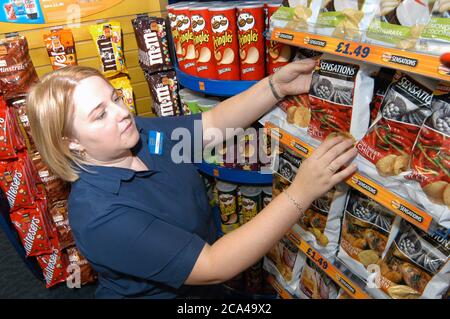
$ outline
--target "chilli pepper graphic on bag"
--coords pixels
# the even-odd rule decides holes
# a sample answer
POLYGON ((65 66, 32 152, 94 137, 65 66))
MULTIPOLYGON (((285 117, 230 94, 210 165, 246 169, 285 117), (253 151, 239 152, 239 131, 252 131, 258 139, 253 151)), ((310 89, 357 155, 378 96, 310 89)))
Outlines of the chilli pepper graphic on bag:
POLYGON ((421 126, 425 120, 432 112, 431 108, 432 92, 431 85, 424 85, 425 81, 417 81, 407 74, 397 73, 392 82, 381 105, 381 115, 378 119, 372 126, 367 135, 358 143, 357 147, 360 154, 366 159, 375 165, 378 173, 382 176, 392 176, 397 175, 409 169, 412 150, 421 126))
POLYGON ((433 113, 425 122, 421 128, 412 153, 411 166, 413 170, 412 178, 418 180, 424 192, 431 201, 438 204, 444 204, 450 207, 450 122, 450 84, 443 83, 438 86, 433 95, 432 106, 433 113))

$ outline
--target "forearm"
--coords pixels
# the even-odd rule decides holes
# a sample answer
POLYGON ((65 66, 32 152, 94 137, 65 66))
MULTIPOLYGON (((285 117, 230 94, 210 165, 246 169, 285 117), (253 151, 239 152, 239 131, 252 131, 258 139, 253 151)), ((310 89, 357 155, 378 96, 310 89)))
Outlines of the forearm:
POLYGON ((209 127, 219 129, 226 140, 231 137, 233 133, 226 135, 226 128, 241 128, 245 129, 258 119, 273 107, 277 101, 274 96, 270 88, 268 78, 265 78, 247 90, 235 96, 224 101, 212 110, 203 114, 203 122, 207 124, 208 127, 204 127, 205 130, 209 127))
MULTIPOLYGON (((249 222, 232 232, 224 236, 207 249, 205 256, 208 266, 204 267, 208 273, 206 276, 202 276, 206 283, 217 283, 227 281, 259 261, 283 236, 296 222, 300 217, 300 213, 296 206, 291 202, 284 193, 277 197, 263 210, 254 218, 249 222)), ((297 193, 296 197, 304 209, 310 206, 311 200, 297 193)), ((288 189, 289 194, 294 194, 295 192, 292 187, 288 189)))

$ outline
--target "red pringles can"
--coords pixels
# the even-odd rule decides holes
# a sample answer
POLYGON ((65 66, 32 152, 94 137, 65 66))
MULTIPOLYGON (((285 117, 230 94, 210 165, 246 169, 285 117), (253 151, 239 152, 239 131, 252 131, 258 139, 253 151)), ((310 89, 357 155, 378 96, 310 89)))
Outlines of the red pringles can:
MULTIPOLYGON (((289 45, 274 41, 266 40, 266 71, 267 75, 271 75, 285 65, 288 64, 291 59, 292 55, 292 49, 289 45)), ((273 3, 267 3, 267 10, 266 29, 268 30, 270 27, 270 19, 273 14, 277 11, 281 4, 273 3)))
POLYGON ((194 76, 197 75, 196 68, 196 62, 194 40, 191 24, 189 6, 186 5, 173 8, 173 12, 176 16, 177 29, 178 37, 178 42, 179 43, 175 42, 175 46, 178 63, 180 70, 194 76))
POLYGON ((209 8, 214 48, 214 56, 217 68, 218 79, 223 80, 240 80, 239 56, 238 55, 239 46, 238 42, 236 20, 236 10, 234 5, 219 5, 218 6, 209 8))
POLYGON ((177 13, 175 9, 181 5, 177 4, 173 4, 167 6, 168 17, 170 24, 171 33, 173 41, 173 43, 177 51, 178 51, 179 43, 179 39, 177 27, 177 13))
POLYGON ((202 78, 214 79, 218 78, 216 63, 214 56, 214 44, 212 34, 210 13, 208 8, 209 7, 201 4, 196 6, 195 5, 190 8, 191 22, 192 31, 193 31, 195 51, 196 61, 196 67, 197 75, 202 78))
POLYGON ((265 44, 264 33, 265 29, 264 6, 262 3, 244 3, 237 6, 237 22, 239 42, 240 70, 240 76, 241 80, 261 80, 265 75, 265 44))

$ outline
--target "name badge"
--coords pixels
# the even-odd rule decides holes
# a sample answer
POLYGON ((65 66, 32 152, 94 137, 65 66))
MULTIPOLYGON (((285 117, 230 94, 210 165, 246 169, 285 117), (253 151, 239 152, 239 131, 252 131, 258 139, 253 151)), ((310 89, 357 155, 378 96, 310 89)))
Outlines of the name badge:
POLYGON ((164 134, 163 132, 153 131, 149 131, 148 147, 149 147, 150 154, 159 155, 163 154, 162 153, 163 147, 164 134))

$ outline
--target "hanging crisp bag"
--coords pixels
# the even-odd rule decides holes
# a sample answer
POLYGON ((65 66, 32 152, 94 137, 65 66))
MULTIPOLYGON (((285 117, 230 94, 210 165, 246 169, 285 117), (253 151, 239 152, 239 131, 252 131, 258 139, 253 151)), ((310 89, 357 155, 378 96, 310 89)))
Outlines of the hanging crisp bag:
POLYGON ((364 32, 375 15, 378 0, 348 0, 344 1, 340 0, 323 0, 321 11, 317 19, 316 28, 317 33, 340 38, 344 38, 357 41, 360 40, 364 32))
POLYGON ((343 223, 341 231, 341 238, 339 251, 337 257, 347 265, 351 270, 362 278, 367 280, 369 276, 368 268, 379 263, 387 247, 388 239, 391 233, 395 220, 395 214, 385 208, 369 198, 355 190, 351 190, 348 199, 344 212, 343 223))
POLYGON ((89 26, 89 30, 94 41, 101 61, 101 70, 106 77, 111 77, 120 73, 128 73, 125 65, 123 48, 122 43, 122 39, 121 26, 119 22, 108 22, 89 26))
POLYGON ((44 43, 46 47, 49 58, 50 58, 53 70, 55 70, 66 67, 66 66, 77 65, 77 61, 75 48, 75 44, 72 32, 68 29, 55 29, 48 33, 44 34, 44 43))
POLYGON ((379 175, 384 176, 394 176, 408 170, 413 147, 421 126, 425 120, 431 113, 431 105, 434 82, 424 79, 417 78, 417 80, 406 74, 397 73, 394 78, 382 102, 380 115, 367 134, 357 145, 359 153, 368 161, 374 165, 379 175))
POLYGON ((413 172, 411 177, 419 182, 422 189, 431 201, 438 204, 445 205, 450 208, 450 123, 450 84, 446 83, 441 83, 437 88, 433 94, 432 107, 433 112, 431 116, 427 118, 420 130, 412 152, 411 165, 413 172))
POLYGON ((380 263, 381 273, 381 289, 394 299, 415 299, 420 298, 439 299, 444 296, 450 284, 450 265, 448 261, 450 252, 447 238, 444 238, 436 234, 431 236, 416 228, 407 222, 402 220, 395 236, 391 243, 387 252, 380 263))
POLYGON ((426 25, 421 34, 420 39, 420 50, 429 53, 439 55, 450 51, 450 2, 447 0, 436 0, 432 9, 430 22, 426 25))
POLYGON ((308 134, 314 138, 320 140, 324 140, 329 136, 342 135, 358 140, 363 137, 368 128, 370 119, 370 104, 373 95, 374 81, 370 75, 375 69, 362 63, 352 61, 335 57, 324 55, 318 62, 315 70, 313 74, 311 86, 309 94, 311 114, 311 120, 308 129, 308 134))
POLYGON ((283 4, 273 15, 269 25, 273 28, 284 28, 301 31, 308 31, 313 32, 321 7, 322 0, 286 0, 281 4, 283 4))
POLYGON ((365 40, 370 43, 380 44, 380 45, 396 47, 403 49, 411 49, 415 48, 418 39, 425 25, 429 24, 431 10, 430 5, 431 1, 425 0, 421 1, 411 0, 374 0, 378 3, 375 9, 375 16, 368 27, 365 40))

